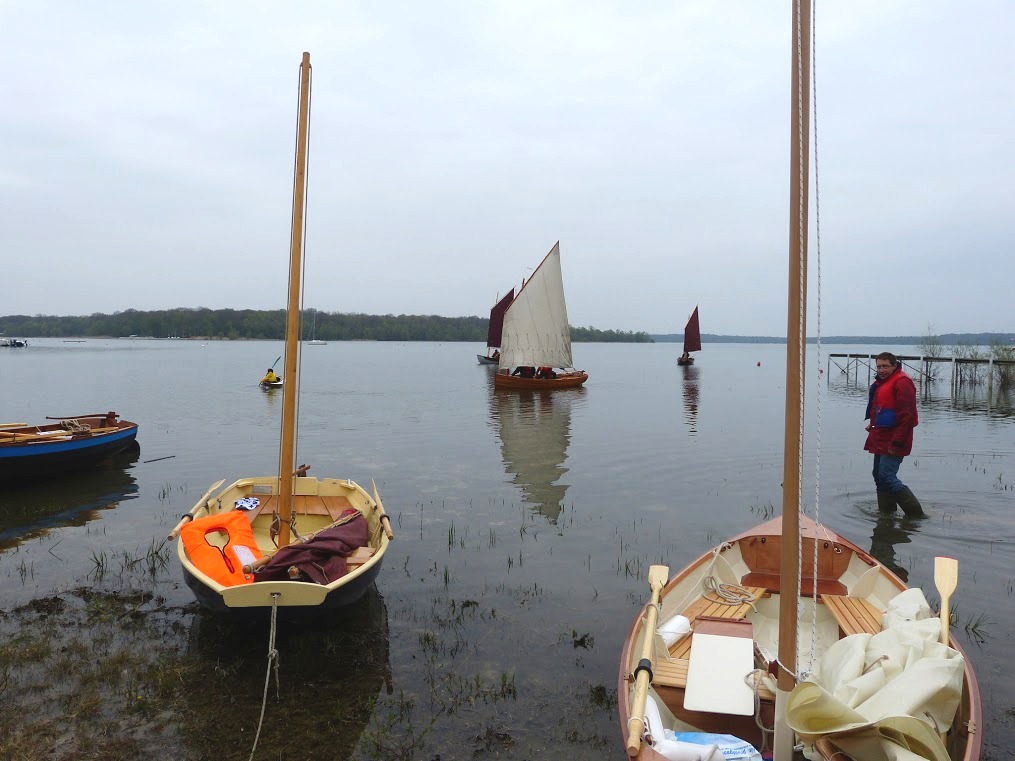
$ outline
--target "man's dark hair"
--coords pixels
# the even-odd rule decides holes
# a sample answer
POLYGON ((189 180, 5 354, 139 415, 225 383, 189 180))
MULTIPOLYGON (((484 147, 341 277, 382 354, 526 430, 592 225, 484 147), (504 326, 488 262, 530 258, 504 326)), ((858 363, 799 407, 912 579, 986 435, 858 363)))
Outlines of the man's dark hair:
POLYGON ((892 367, 898 365, 898 359, 895 355, 890 352, 884 351, 886 352, 882 352, 876 356, 876 360, 886 360, 891 363, 892 367))

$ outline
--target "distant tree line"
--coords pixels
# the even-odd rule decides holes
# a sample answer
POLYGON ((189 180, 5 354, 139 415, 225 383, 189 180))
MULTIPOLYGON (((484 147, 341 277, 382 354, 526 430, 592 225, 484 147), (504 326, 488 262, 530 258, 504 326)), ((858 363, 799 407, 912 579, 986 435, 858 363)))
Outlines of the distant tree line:
MULTIPOLYGON (((928 336, 841 336, 822 336, 822 343, 829 344, 895 345, 924 347, 928 342, 928 336)), ((998 343, 1009 343, 1015 339, 1015 333, 983 332, 985 333, 950 333, 932 337, 941 345, 947 344, 988 346, 998 343)), ((784 344, 788 341, 785 337, 765 336, 717 335, 702 333, 701 337, 702 343, 741 343, 784 344)), ((649 334, 653 342, 670 342, 679 343, 683 341, 683 334, 649 334)), ((816 337, 808 337, 808 343, 816 343, 816 337)), ((928 357, 932 354, 924 352, 928 357)))
MULTIPOLYGON (((161 338, 171 337, 233 340, 244 339, 284 339, 286 310, 248 310, 193 308, 178 308, 168 310, 142 311, 131 309, 111 314, 96 313, 88 316, 13 315, 0 317, 0 330, 9 336, 28 337, 113 337, 135 336, 161 338)), ((312 330, 315 338, 331 341, 354 340, 401 341, 448 341, 485 342, 489 319, 477 316, 447 317, 431 315, 382 315, 348 314, 305 310, 302 322, 302 337, 310 339, 312 330)), ((591 327, 571 327, 572 340, 578 342, 652 342, 646 332, 602 330, 591 327)))

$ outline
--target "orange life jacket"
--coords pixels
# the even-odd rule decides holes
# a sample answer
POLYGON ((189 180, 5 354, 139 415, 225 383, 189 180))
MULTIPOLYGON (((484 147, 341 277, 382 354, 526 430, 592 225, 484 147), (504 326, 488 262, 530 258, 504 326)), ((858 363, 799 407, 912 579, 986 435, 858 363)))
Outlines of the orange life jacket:
POLYGON ((253 583, 253 575, 243 575, 243 566, 262 556, 247 517, 242 510, 231 510, 190 521, 181 529, 180 536, 190 560, 200 571, 224 586, 232 586, 253 583), (228 541, 221 549, 208 541, 207 534, 224 531, 228 541))

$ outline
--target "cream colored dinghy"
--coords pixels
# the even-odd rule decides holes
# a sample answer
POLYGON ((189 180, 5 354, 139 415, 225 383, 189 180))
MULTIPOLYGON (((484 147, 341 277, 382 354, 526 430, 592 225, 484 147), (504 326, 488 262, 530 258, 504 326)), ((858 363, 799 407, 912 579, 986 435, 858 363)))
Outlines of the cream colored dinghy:
MULTIPOLYGON (((278 479, 274 477, 242 478, 216 494, 211 494, 221 483, 217 484, 202 497, 173 534, 190 526, 204 526, 197 540, 222 548, 220 552, 209 552, 205 567, 199 567, 190 556, 183 538, 178 542, 177 552, 187 584, 203 607, 215 610, 232 608, 271 607, 276 594, 279 607, 310 606, 340 607, 359 599, 378 575, 392 532, 375 486, 373 497, 352 480, 318 479, 303 476, 293 479, 296 494, 293 499, 292 514, 297 537, 308 537, 334 525, 349 526, 351 510, 365 519, 368 541, 346 557, 346 572, 325 584, 297 580, 275 581, 256 581, 257 574, 276 551, 273 527, 278 507, 278 479), (224 541, 226 532, 230 535, 230 542, 224 541), (221 526, 215 529, 216 518, 221 526)), ((298 538, 290 546, 302 544, 298 538)))

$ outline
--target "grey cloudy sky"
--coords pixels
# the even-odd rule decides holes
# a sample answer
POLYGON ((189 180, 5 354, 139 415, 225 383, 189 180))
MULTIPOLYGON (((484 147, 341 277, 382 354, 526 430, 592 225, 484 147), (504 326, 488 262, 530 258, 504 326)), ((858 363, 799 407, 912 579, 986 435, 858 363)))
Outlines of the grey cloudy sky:
MULTIPOLYGON (((522 280, 559 238, 571 324, 677 333, 697 302, 704 332, 786 335, 790 0, 627 2, 505 0, 501 2, 54 2, 0 2, 0 237, 6 297, 0 313, 79 314, 182 306, 282 308, 285 297, 298 66, 302 50, 311 51, 314 74, 305 303, 325 311, 485 316, 496 295, 522 280)), ((932 323, 941 331, 1015 330, 1011 293, 1015 277, 1015 77, 1015 4, 1008 0, 817 0, 823 334, 920 334, 932 323)), ((817 310, 811 261, 811 324, 817 310)))

